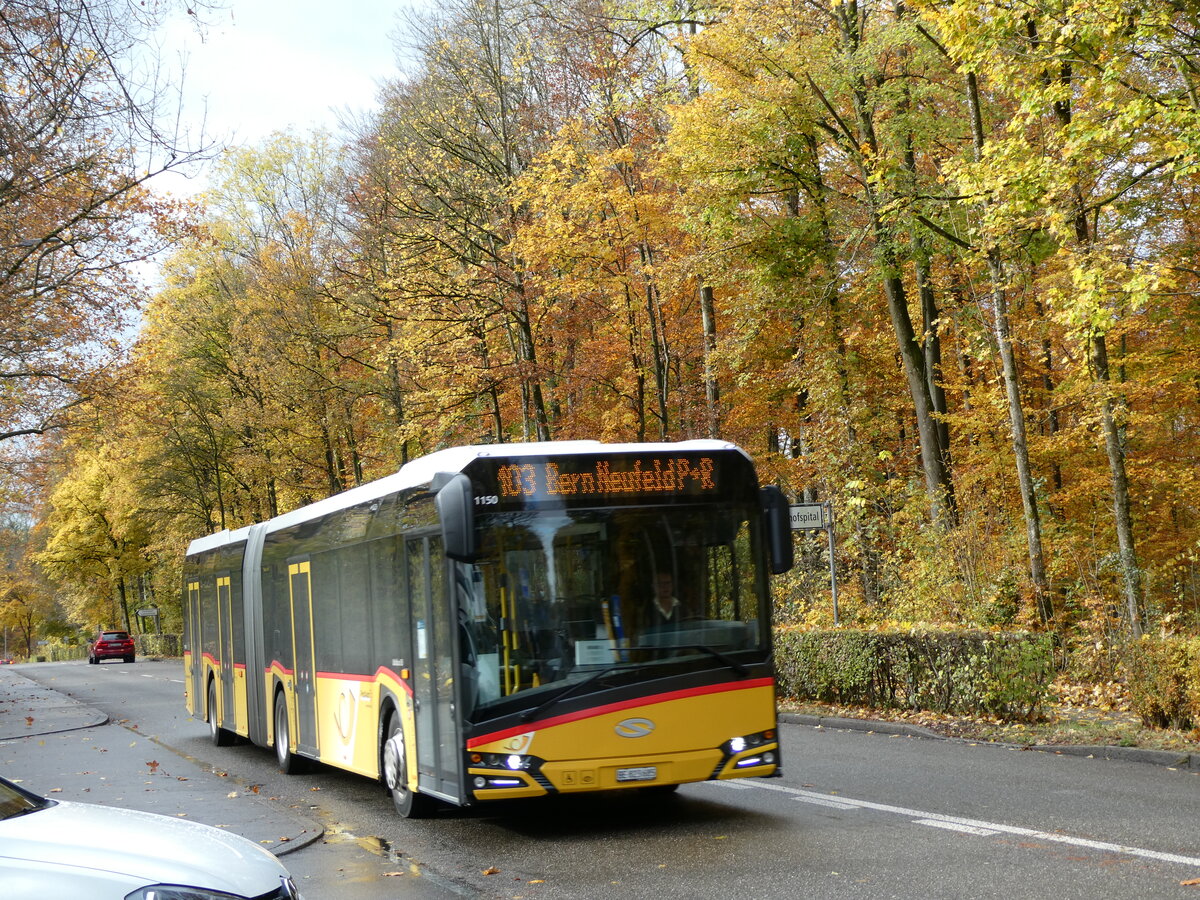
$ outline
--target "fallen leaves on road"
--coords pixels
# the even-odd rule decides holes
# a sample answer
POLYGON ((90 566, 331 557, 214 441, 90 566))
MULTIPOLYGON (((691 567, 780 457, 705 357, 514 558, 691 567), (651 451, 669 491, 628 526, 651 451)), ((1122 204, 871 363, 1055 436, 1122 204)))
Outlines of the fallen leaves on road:
POLYGON ((481 874, 486 875, 492 875, 499 874, 500 870, 495 867, 490 867, 483 870, 481 874))
POLYGON ((147 761, 146 764, 149 768, 151 774, 156 774, 158 769, 160 765, 156 759, 151 761, 147 761))
POLYGON ((390 872, 383 873, 383 877, 401 877, 408 874, 402 871, 394 871, 390 872))
POLYGON ((35 721, 33 716, 27 716, 25 720, 27 727, 31 727, 35 721))
POLYGON ((1181 886, 1200 886, 1200 878, 1196 878, 1180 882, 1181 886))

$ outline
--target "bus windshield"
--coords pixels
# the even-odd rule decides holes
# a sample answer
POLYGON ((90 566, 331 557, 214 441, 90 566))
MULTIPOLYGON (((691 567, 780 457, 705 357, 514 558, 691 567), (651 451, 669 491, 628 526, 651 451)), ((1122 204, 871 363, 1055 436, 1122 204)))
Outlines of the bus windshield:
POLYGON ((654 665, 725 665, 741 670, 737 658, 760 660, 768 649, 766 575, 758 566, 761 512, 754 504, 725 502, 678 505, 526 510, 480 514, 477 523, 482 545, 463 617, 466 667, 476 673, 468 704, 486 715, 519 699, 522 705, 535 705, 577 683, 580 692, 588 679, 601 683, 611 671, 654 665))

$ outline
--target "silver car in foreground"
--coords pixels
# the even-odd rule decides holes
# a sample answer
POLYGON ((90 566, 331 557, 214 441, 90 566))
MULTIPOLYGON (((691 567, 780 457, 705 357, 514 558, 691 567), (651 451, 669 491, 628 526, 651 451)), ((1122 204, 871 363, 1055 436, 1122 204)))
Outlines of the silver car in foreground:
POLYGON ((286 869, 270 852, 248 840, 213 827, 145 812, 44 798, 0 777, 0 894, 6 900, 42 900, 46 898, 86 898, 90 900, 299 900, 299 895, 286 869))

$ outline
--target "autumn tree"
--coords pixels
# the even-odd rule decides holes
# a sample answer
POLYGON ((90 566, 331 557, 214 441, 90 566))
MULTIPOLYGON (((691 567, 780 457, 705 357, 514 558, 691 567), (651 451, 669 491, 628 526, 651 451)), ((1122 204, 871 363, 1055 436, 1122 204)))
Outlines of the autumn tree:
POLYGON ((528 217, 520 226, 518 247, 547 310, 543 339, 553 359, 565 426, 574 433, 631 434, 638 440, 712 434, 721 418, 716 387, 716 322, 702 238, 686 230, 678 209, 679 186, 663 168, 662 148, 669 129, 668 104, 688 99, 690 89, 669 36, 684 33, 680 22, 650 28, 637 16, 616 24, 603 4, 583 2, 549 7, 543 45, 558 67, 555 83, 566 85, 557 134, 522 177, 515 198, 528 217))
POLYGON ((381 149, 374 162, 389 168, 389 176, 375 181, 387 187, 387 244, 389 280, 382 286, 404 300, 404 332, 394 340, 398 353, 420 362, 421 375, 408 386, 414 412, 428 421, 445 420, 445 412, 469 411, 473 432, 504 440, 514 433, 525 438, 549 438, 552 433, 545 372, 538 350, 536 302, 525 285, 522 261, 514 254, 512 239, 519 215, 512 203, 512 183, 528 165, 545 135, 541 98, 545 95, 536 43, 534 5, 522 2, 496 3, 465 0, 411 24, 417 68, 385 91, 375 139, 381 149))
POLYGON ((1132 18, 1118 3, 1086 7, 1050 3, 1022 13, 988 4, 956 3, 930 11, 943 39, 964 64, 985 79, 990 90, 1011 98, 1013 118, 982 150, 976 165, 962 169, 962 190, 991 200, 985 233, 994 241, 1025 235, 1042 235, 1050 247, 1041 284, 1045 307, 1070 341, 1063 354, 1084 364, 1065 375, 1061 393, 1070 391, 1092 410, 1077 424, 1097 428, 1102 440, 1126 618, 1135 636, 1142 630, 1144 578, 1135 536, 1135 490, 1155 491, 1152 464, 1134 462, 1154 452, 1154 430, 1139 409, 1177 377, 1190 378, 1190 369, 1151 365, 1157 346, 1151 322, 1172 322, 1170 284, 1192 268, 1180 262, 1195 246, 1172 228, 1173 211, 1193 196, 1198 113, 1193 82, 1195 15, 1163 3, 1132 18))
POLYGON ((198 155, 172 127, 168 104, 173 86, 147 48, 146 37, 177 5, 167 2, 148 4, 115 0, 9 0, 0 10, 0 441, 45 433, 69 424, 77 405, 111 383, 122 333, 130 327, 141 293, 127 265, 147 258, 162 246, 153 236, 165 209, 148 195, 144 185, 153 175, 189 164, 198 155))
POLYGON ((44 636, 51 636, 60 620, 52 589, 34 563, 33 557, 36 546, 28 516, 13 514, 0 519, 0 625, 4 630, 5 642, 0 651, 0 656, 11 655, 22 647, 24 656, 32 657, 37 640, 44 636))
POLYGON ((81 447, 75 454, 73 467, 52 492, 49 502, 50 509, 43 523, 47 533, 44 548, 35 557, 42 569, 64 589, 63 603, 74 621, 132 630, 131 607, 138 597, 135 586, 139 577, 145 574, 150 566, 143 549, 150 543, 150 520, 138 503, 131 481, 133 474, 111 447, 81 447))

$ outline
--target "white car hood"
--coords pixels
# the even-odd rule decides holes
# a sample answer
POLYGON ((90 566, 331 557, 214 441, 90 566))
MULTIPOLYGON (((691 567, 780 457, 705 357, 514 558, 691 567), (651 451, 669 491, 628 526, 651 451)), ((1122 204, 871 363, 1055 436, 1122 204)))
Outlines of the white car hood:
POLYGON ((178 884, 217 890, 253 898, 278 888, 287 871, 269 851, 241 837, 206 825, 144 812, 90 804, 61 801, 48 808, 0 821, 0 856, 117 873, 141 878, 144 884, 178 884))

